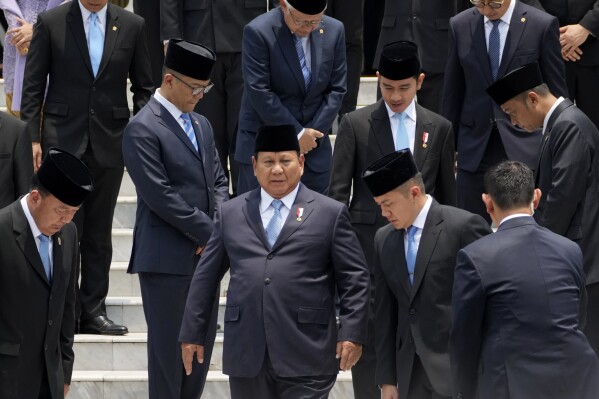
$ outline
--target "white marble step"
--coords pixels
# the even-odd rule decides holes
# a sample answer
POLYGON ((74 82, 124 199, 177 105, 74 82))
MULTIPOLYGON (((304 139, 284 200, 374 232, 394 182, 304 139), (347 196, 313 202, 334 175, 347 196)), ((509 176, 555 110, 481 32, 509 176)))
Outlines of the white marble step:
MULTIPOLYGON (((130 333, 124 336, 105 336, 81 334, 75 335, 74 349, 75 357, 74 370, 79 371, 114 371, 143 370, 147 369, 147 333, 130 333)), ((218 333, 215 341, 210 366, 210 370, 222 370, 222 361, 223 333, 218 333)))
MULTIPOLYGON (((68 399, 148 399, 147 370, 137 371, 74 371, 68 399)), ((228 377, 219 371, 209 371, 202 399, 230 399, 230 393, 228 383, 228 377)), ((330 399, 348 399, 353 398, 353 390, 350 372, 339 372, 337 380, 329 396, 330 399)))
MULTIPOLYGON (((141 297, 114 297, 108 296, 106 302, 107 316, 116 323, 126 325, 130 333, 146 333, 147 329, 141 297)), ((224 314, 226 303, 226 297, 220 297, 219 302, 218 325, 218 331, 222 333, 224 325, 224 314)))

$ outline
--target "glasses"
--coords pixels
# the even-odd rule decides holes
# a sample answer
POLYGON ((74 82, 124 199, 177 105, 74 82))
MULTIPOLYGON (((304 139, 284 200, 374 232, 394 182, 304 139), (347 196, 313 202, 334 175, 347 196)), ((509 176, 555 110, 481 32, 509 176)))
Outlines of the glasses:
POLYGON ((320 24, 322 22, 322 18, 315 20, 296 20, 292 13, 290 8, 288 8, 289 14, 291 18, 295 25, 300 26, 304 26, 310 28, 320 24))
POLYGON ((176 75, 172 73, 171 74, 171 75, 191 89, 192 89, 192 94, 193 96, 197 96, 201 94, 201 93, 205 93, 206 94, 213 88, 214 84, 210 81, 208 85, 204 86, 195 87, 189 84, 176 75))
POLYGON ((486 2, 478 0, 470 0, 470 3, 474 5, 475 7, 480 8, 484 8, 485 5, 487 5, 491 8, 496 9, 500 8, 503 4, 505 0, 499 1, 492 1, 486 2))

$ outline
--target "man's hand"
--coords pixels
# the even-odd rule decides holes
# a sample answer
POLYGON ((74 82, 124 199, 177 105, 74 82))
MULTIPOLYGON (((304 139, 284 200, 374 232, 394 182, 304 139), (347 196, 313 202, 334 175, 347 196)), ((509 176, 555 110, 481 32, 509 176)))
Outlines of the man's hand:
POLYGON ((41 144, 38 142, 33 142, 32 144, 33 164, 34 174, 38 169, 41 164, 42 160, 42 155, 41 144))
POLYGON ((188 377, 192 372, 192 365, 194 353, 197 353, 197 360, 200 364, 204 362, 204 346, 188 343, 182 343, 181 346, 182 354, 182 358, 185 370, 188 377))
POLYGON ((580 59, 582 52, 579 48, 587 39, 590 33, 591 32, 579 24, 574 24, 560 27, 560 44, 562 48, 562 56, 565 60, 576 61, 580 59))
POLYGON ((394 385, 387 384, 383 384, 382 386, 381 395, 381 399, 399 399, 398 388, 394 385))
POLYGON ((341 341, 337 342, 336 351, 336 358, 340 359, 340 369, 344 371, 350 370, 357 362, 361 356, 362 352, 362 345, 358 344, 348 341, 341 341))
POLYGON ((198 246, 196 249, 195 254, 200 256, 203 251, 205 247, 206 246, 198 246))
POLYGON ((64 397, 66 397, 69 391, 70 385, 68 384, 64 384, 64 397))
POLYGON ((15 46, 22 55, 26 55, 28 51, 29 43, 32 37, 33 28, 32 24, 29 23, 21 18, 17 18, 17 22, 21 25, 18 27, 9 29, 7 32, 10 38, 10 43, 15 46))
POLYGON ((300 153, 306 154, 313 149, 317 147, 316 139, 324 136, 324 134, 314 129, 309 128, 305 128, 303 133, 299 140, 300 148, 300 153))

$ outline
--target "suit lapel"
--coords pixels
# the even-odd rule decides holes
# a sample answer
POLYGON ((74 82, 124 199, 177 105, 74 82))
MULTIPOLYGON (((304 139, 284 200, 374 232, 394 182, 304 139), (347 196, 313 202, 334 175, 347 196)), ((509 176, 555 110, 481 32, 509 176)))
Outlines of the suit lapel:
POLYGON ((433 140, 435 132, 435 124, 431 122, 423 108, 416 103, 416 124, 414 146, 414 159, 419 170, 423 169, 424 164, 429 152, 430 144, 433 140))
MULTIPOLYGON (((157 118, 159 123, 171 131, 174 135, 178 137, 188 149, 200 161, 202 160, 198 151, 196 150, 181 126, 175 119, 168 110, 161 105, 153 96, 148 103, 157 118)), ((196 133, 196 140, 198 136, 196 127, 193 128, 196 133)), ((195 126, 195 123, 191 124, 195 126)))
POLYGON ((73 1, 67 17, 68 26, 80 52, 82 58, 90 73, 93 77, 93 71, 86 39, 82 16, 78 1, 73 1))
POLYGON ((439 211, 438 205, 434 199, 426 219, 424 228, 421 236, 417 254, 414 275, 414 279, 410 297, 410 302, 413 300, 421 284, 432 255, 435 249, 441 230, 442 217, 439 211))
POLYGON ((250 228, 253 230, 256 236, 263 244, 266 249, 270 250, 270 246, 268 242, 262 221, 259 208, 260 202, 260 187, 252 191, 246 198, 246 202, 243 207, 242 210, 250 228))
POLYGON ((539 184, 541 164, 541 160, 547 144, 550 139, 551 135, 551 131, 557 119, 565 109, 574 105, 569 99, 564 99, 555 109, 548 120, 539 154, 537 163, 537 167, 535 171, 535 185, 537 188, 539 184))
POLYGON ((303 224, 304 224, 314 209, 312 202, 314 201, 314 197, 301 183, 294 203, 287 218, 275 243, 273 246, 272 250, 277 249, 284 242, 303 224), (298 221, 298 208, 303 208, 301 221, 298 221))
POLYGON ((482 70, 482 72, 487 81, 487 85, 491 85, 493 82, 491 68, 487 48, 483 16, 476 10, 473 11, 477 14, 471 21, 471 29, 473 41, 474 53, 478 55, 479 61, 479 66, 482 70))
POLYGON ((205 160, 205 149, 204 136, 202 135, 202 131, 199 120, 190 112, 190 117, 198 145, 198 153, 204 164, 205 160))
POLYGON ((61 231, 53 235, 53 257, 52 280, 52 286, 56 287, 62 278, 63 274, 63 254, 62 239, 61 231))
POLYGON ((383 251, 385 255, 386 261, 384 261, 383 265, 387 265, 385 275, 387 279, 396 279, 395 283, 389 286, 397 285, 402 287, 408 297, 410 297, 412 288, 410 286, 405 255, 405 250, 404 241, 405 229, 391 231, 387 237, 383 251))
POLYGON ((108 63, 114 49, 120 29, 120 23, 118 20, 118 14, 116 8, 111 5, 112 4, 107 4, 106 22, 105 29, 105 36, 104 47, 101 62, 96 77, 100 76, 104 69, 108 63))
POLYGON ((371 131, 378 144, 381 155, 385 155, 395 151, 395 146, 387 109, 384 100, 380 99, 378 105, 375 110, 371 113, 370 120, 371 131))
POLYGON ((280 11, 277 23, 273 24, 273 31, 280 49, 290 69, 302 91, 302 93, 305 93, 305 83, 298 57, 295 47, 295 43, 290 30, 284 22, 282 11, 280 11))
POLYGON ((13 229, 16 241, 28 262, 34 270, 46 284, 50 285, 43 266, 36 243, 20 203, 19 201, 13 204, 12 212, 13 224, 13 229))
POLYGON ((527 13, 525 10, 523 11, 520 6, 520 2, 516 2, 515 8, 511 19, 502 55, 500 66, 498 72, 498 77, 505 75, 507 67, 510 64, 516 50, 523 34, 526 24, 526 18, 524 17, 527 13))
POLYGON ((324 35, 320 32, 324 32, 321 23, 321 27, 311 32, 310 37, 311 66, 310 70, 312 78, 312 83, 310 87, 310 91, 315 89, 317 79, 321 63, 324 44, 324 35))

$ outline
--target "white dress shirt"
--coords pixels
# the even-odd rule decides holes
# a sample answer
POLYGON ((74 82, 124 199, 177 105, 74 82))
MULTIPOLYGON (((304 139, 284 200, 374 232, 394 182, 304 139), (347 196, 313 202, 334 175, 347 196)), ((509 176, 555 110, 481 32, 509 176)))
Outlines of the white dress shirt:
MULTIPOLYGON (((417 245, 417 249, 418 249, 423 230, 428 213, 432 204, 432 197, 427 194, 427 200, 425 204, 416 218, 412 224, 414 226, 418 228, 414 238, 417 245)), ((408 232, 405 228, 404 237, 404 255, 407 259, 408 241, 408 232)))
MULTIPOLYGON (((43 234, 39 229, 28 207, 27 200, 30 194, 26 194, 20 201, 22 207, 33 235, 39 253, 41 243, 38 235, 43 234)), ((52 236, 50 236, 49 245, 50 262, 51 268, 53 265, 53 245, 52 236)))
MULTIPOLYGON (((91 15, 92 13, 83 6, 79 0, 78 2, 81 10, 84 28, 86 37, 86 41, 88 44, 88 51, 89 49, 89 27, 91 20, 91 15)), ((107 5, 105 5, 101 10, 97 12, 98 20, 98 26, 102 35, 105 38, 107 5)))
MULTIPOLYGON (((405 110, 406 118, 404 119, 404 123, 408 136, 409 146, 410 152, 414 153, 416 121, 415 99, 410 104, 405 110)), ((395 112, 390 109, 390 108, 385 101, 385 106, 387 110, 391 126, 391 127, 395 149, 398 150, 398 146, 396 134, 398 128, 399 120, 398 118, 394 118, 395 112)))
MULTIPOLYGON (((274 209, 271 205, 271 202, 275 199, 271 196, 262 188, 261 190, 260 213, 263 226, 265 230, 270 220, 274 215, 274 209)), ((281 206, 280 211, 281 217, 284 224, 295 201, 299 188, 299 183, 293 191, 292 191, 284 197, 280 199, 283 203, 284 206, 281 206)))

